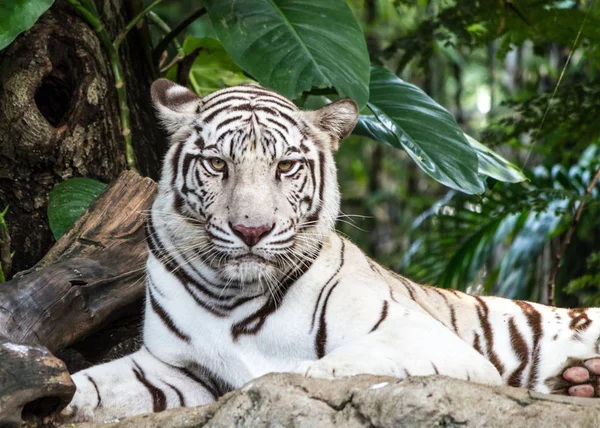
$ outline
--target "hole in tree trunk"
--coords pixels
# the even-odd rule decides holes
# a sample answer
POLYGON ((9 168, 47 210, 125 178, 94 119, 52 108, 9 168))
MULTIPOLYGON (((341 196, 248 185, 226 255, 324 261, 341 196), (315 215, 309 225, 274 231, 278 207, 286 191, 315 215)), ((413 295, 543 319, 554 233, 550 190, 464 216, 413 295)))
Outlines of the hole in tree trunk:
POLYGON ((50 75, 44 77, 40 85, 35 94, 35 102, 40 112, 53 127, 58 127, 66 122, 66 116, 70 109, 74 88, 73 82, 68 77, 62 70, 55 68, 50 75))
POLYGON ((52 69, 48 75, 44 76, 35 94, 34 98, 37 106, 40 112, 52 126, 56 128, 66 123, 68 115, 72 106, 78 79, 77 75, 80 73, 81 65, 73 46, 72 41, 59 38, 57 38, 48 48, 49 57, 52 63, 52 69))

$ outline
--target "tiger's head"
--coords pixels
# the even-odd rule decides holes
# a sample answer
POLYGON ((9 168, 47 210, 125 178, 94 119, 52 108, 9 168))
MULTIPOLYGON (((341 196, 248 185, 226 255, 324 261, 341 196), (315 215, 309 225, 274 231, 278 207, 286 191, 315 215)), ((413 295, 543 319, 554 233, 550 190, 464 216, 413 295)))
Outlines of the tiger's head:
POLYGON ((157 199, 153 208, 153 218, 162 219, 180 241, 182 250, 193 250, 226 280, 247 283, 282 279, 287 274, 316 256, 323 242, 333 228, 338 214, 340 199, 333 155, 342 139, 351 132, 358 119, 358 108, 355 102, 348 99, 337 101, 315 111, 302 111, 287 99, 271 90, 251 84, 223 89, 201 98, 187 89, 162 78, 152 85, 152 98, 160 120, 170 135, 171 145, 164 161, 157 199))

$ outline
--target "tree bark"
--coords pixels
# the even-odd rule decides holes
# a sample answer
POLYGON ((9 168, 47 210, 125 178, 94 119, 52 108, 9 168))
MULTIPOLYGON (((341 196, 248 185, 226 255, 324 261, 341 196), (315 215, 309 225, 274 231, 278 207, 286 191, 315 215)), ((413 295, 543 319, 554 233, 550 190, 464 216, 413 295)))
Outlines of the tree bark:
MULTIPOLYGON (((34 27, 17 38, 15 42, 0 53, 0 208, 10 206, 6 217, 14 248, 13 272, 28 268, 38 261, 53 243, 46 216, 48 193, 58 183, 74 176, 86 176, 105 182, 112 182, 126 166, 117 97, 110 63, 95 34, 65 0, 57 0, 50 10, 43 15, 34 27)), ((154 75, 137 31, 133 29, 122 46, 120 52, 128 94, 133 140, 139 168, 142 174, 158 178, 160 160, 166 149, 166 140, 156 124, 150 102, 149 89, 154 75)), ((110 36, 114 38, 132 17, 126 8, 127 0, 97 0, 97 6, 110 36)))

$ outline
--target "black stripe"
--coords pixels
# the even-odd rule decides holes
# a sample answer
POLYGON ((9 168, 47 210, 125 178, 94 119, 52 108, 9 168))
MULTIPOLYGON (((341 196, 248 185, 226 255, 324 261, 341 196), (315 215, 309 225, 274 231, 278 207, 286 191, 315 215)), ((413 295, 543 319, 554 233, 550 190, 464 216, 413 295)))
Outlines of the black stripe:
POLYGON ((208 379, 199 376, 192 371, 186 368, 177 368, 180 372, 195 382, 199 384, 207 390, 213 397, 216 401, 219 397, 219 392, 215 385, 208 379))
MULTIPOLYGON (((238 87, 233 90, 226 90, 222 92, 215 93, 207 97, 205 110, 207 110, 227 100, 226 98, 220 99, 221 97, 230 96, 239 96, 240 94, 247 95, 255 95, 258 97, 271 98, 275 101, 278 101, 291 110, 296 112, 297 107, 287 99, 276 92, 262 87, 254 86, 251 88, 242 88, 238 87)), ((240 98, 248 101, 249 97, 240 97, 240 98)))
MULTIPOLYGON (((286 132, 287 133, 289 133, 289 128, 284 124, 275 119, 270 117, 266 117, 265 119, 272 124, 280 128, 286 132)), ((275 129, 277 128, 273 128, 271 129, 275 129)))
POLYGON ((297 111, 297 107, 295 105, 291 104, 286 104, 282 102, 277 98, 264 95, 266 96, 260 96, 255 99, 256 102, 266 102, 275 104, 281 107, 286 108, 292 112, 293 112, 297 111))
POLYGON ((91 382, 95 389, 97 394, 97 404, 95 408, 97 409, 102 406, 102 402, 100 393, 97 384, 91 376, 87 375, 86 374, 87 379, 91 382))
POLYGON ((175 152, 171 160, 171 167, 172 171, 171 184, 174 188, 176 183, 177 174, 179 170, 178 165, 179 167, 179 161, 184 145, 184 143, 177 143, 179 144, 175 150, 175 152))
POLYGON ((489 319, 489 308, 483 299, 478 296, 472 296, 477 300, 478 304, 476 308, 480 323, 483 333, 483 337, 486 342, 486 353, 489 360, 494 365, 501 375, 503 374, 505 369, 503 364, 498 357, 494 349, 494 337, 491 325, 489 319))
POLYGON ((327 310, 328 301, 335 287, 340 283, 338 279, 331 287, 327 295, 324 300, 323 307, 321 313, 319 326, 315 340, 315 351, 318 358, 322 358, 325 354, 325 349, 327 341, 326 309, 327 310))
POLYGON ((219 317, 223 317, 226 315, 221 312, 214 309, 202 300, 194 293, 190 287, 190 283, 196 285, 198 289, 203 289, 200 285, 196 283, 194 279, 189 276, 183 267, 173 263, 173 261, 169 260, 170 256, 164 249, 157 236, 154 235, 155 231, 152 224, 152 214, 147 223, 150 231, 149 236, 148 245, 150 253, 170 272, 175 276, 193 298, 198 305, 210 312, 214 315, 219 317))
POLYGON ((383 304, 382 310, 381 313, 380 318, 370 331, 370 333, 375 331, 386 318, 388 314, 388 302, 386 299, 383 304))
POLYGON ((158 388, 148 381, 143 370, 137 363, 133 358, 132 360, 134 366, 133 371, 138 381, 144 385, 147 389, 152 397, 153 403, 153 412, 160 412, 166 409, 166 397, 163 391, 158 388))
MULTIPOLYGON (((229 96, 222 99, 218 99, 219 97, 215 98, 215 100, 210 102, 203 106, 203 112, 207 112, 209 110, 213 107, 219 104, 226 103, 230 101, 242 101, 247 102, 249 98, 236 95, 235 94, 235 92, 231 92, 231 94, 234 94, 229 96)), ((227 94, 222 94, 223 97, 227 94)))
POLYGON ((180 329, 176 327, 174 321, 166 311, 155 298, 150 287, 148 287, 148 292, 149 298, 151 305, 152 310, 157 314, 165 326, 179 338, 187 343, 191 343, 191 338, 187 334, 183 333, 180 329))
POLYGON ((261 329, 269 315, 275 312, 279 307, 278 303, 282 301, 290 288, 294 284, 309 270, 313 263, 317 259, 322 247, 322 242, 316 252, 317 256, 310 259, 308 263, 302 263, 299 268, 286 275, 281 282, 277 292, 271 295, 267 296, 267 301, 255 312, 236 324, 232 325, 231 330, 232 339, 235 343, 240 335, 255 335, 261 329), (252 323, 255 325, 251 327, 252 323), (275 296, 278 296, 276 300, 275 296))
POLYGON ((528 386, 530 388, 534 388, 537 382, 540 358, 540 342, 543 334, 542 321, 542 315, 534 306, 527 302, 521 301, 514 301, 519 306, 527 320, 528 325, 531 329, 533 338, 531 358, 531 368, 529 373, 528 386))
POLYGON ((230 105, 227 105, 223 106, 214 110, 210 115, 203 119, 205 124, 209 124, 215 117, 224 111, 225 111, 231 108, 231 106, 230 105))
POLYGON ((345 241, 341 238, 340 260, 340 264, 336 270, 326 282, 321 289, 319 294, 313 311, 311 323, 311 327, 310 332, 314 327, 314 325, 317 311, 319 306, 320 300, 324 291, 327 287, 334 279, 338 275, 344 264, 345 260, 345 241))
POLYGON ((184 407, 186 406, 184 397, 180 390, 174 386, 166 382, 163 382, 172 389, 177 395, 179 399, 180 407, 184 407))
POLYGON ((508 385, 516 387, 525 386, 525 383, 523 377, 523 373, 529 362, 529 351, 528 346, 523 336, 520 332, 513 317, 509 318, 509 331, 511 346, 515 355, 520 360, 520 364, 508 378, 508 385))
MULTIPOLYGON (((233 122, 242 118, 242 115, 238 115, 229 118, 219 123, 216 127, 215 131, 217 131, 223 127, 233 122)), ((216 139, 218 140, 223 136, 220 136, 216 139)))

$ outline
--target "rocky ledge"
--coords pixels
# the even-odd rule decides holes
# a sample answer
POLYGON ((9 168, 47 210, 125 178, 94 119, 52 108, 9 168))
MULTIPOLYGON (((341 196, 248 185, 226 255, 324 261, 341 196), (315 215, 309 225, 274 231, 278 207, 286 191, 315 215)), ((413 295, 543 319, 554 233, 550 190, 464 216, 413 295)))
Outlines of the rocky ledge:
POLYGON ((78 428, 168 428, 249 426, 312 427, 338 426, 343 427, 400 427, 404 426, 485 427, 600 427, 600 399, 586 399, 540 394, 512 387, 488 387, 441 376, 415 377, 404 380, 393 378, 364 375, 330 381, 285 374, 271 374, 250 382, 243 387, 224 396, 216 403, 195 408, 174 409, 155 414, 150 414, 99 423, 87 423, 74 425, 78 428))

